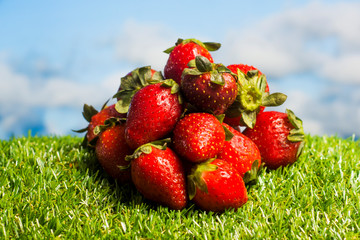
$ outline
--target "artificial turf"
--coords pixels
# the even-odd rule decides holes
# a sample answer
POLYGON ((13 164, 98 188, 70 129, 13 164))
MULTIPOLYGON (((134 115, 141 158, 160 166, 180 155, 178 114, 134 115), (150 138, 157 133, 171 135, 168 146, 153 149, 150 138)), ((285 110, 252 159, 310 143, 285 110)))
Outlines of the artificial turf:
POLYGON ((130 185, 120 186, 111 180, 102 170, 93 153, 81 148, 81 138, 70 136, 59 137, 53 136, 14 138, 0 141, 0 239, 18 238, 23 239, 180 239, 360 239, 360 141, 353 138, 345 139, 335 136, 307 136, 304 150, 298 161, 291 166, 272 171, 265 170, 261 172, 258 183, 248 188, 249 201, 238 211, 229 210, 221 214, 201 211, 191 204, 182 211, 174 211, 147 201, 130 185))

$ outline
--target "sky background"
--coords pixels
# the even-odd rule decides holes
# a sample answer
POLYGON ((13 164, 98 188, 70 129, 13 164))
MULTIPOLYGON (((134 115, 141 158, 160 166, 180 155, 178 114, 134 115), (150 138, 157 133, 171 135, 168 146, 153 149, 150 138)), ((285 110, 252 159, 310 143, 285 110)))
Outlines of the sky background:
POLYGON ((282 92, 288 95, 287 101, 280 107, 267 109, 281 111, 289 108, 303 120, 305 132, 315 135, 337 135, 345 138, 360 134, 360 1, 343 0, 309 1, 305 0, 273 1, 260 0, 256 1, 161 1, 40 1, 0 0, 0 139, 28 135, 28 131, 38 135, 77 135, 70 130, 84 128, 87 123, 82 116, 82 108, 85 102, 98 109, 117 91, 122 77, 137 67, 151 65, 155 70, 163 71, 168 55, 162 52, 174 44, 178 38, 196 38, 202 41, 220 42, 223 46, 212 54, 214 61, 225 65, 243 63, 255 66, 266 75, 271 92, 282 92))

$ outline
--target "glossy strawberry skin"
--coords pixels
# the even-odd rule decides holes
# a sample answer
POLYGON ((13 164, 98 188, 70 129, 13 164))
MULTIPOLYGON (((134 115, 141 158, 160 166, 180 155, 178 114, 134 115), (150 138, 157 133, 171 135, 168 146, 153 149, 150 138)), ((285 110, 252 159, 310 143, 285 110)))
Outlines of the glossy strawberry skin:
POLYGON ((209 58, 210 62, 214 62, 211 55, 207 49, 193 42, 189 42, 187 43, 181 43, 174 48, 169 55, 167 62, 164 69, 164 73, 165 79, 172 79, 176 81, 180 86, 181 82, 181 76, 184 69, 187 68, 188 61, 195 59, 196 56, 200 55, 209 58))
POLYGON ((119 118, 125 118, 126 116, 126 114, 122 114, 116 111, 115 106, 115 104, 106 107, 99 112, 93 116, 92 115, 91 120, 88 126, 88 130, 86 136, 88 142, 90 143, 97 135, 95 135, 94 131, 95 127, 102 125, 104 125, 104 122, 108 119, 112 117, 119 118))
POLYGON ((290 142, 287 138, 290 132, 294 128, 290 122, 286 113, 279 112, 275 111, 264 111, 258 115, 256 123, 253 129, 247 128, 243 131, 243 134, 250 138, 257 145, 259 149, 261 154, 262 160, 269 169, 276 169, 282 166, 286 166, 294 163, 297 159, 297 153, 301 142, 290 142))
POLYGON ((177 123, 173 132, 173 138, 172 138, 174 150, 182 157, 189 161, 194 162, 199 162, 215 157, 222 148, 225 141, 225 132, 221 124, 217 118, 210 114, 206 113, 190 113, 183 118, 177 123))
POLYGON ((248 201, 247 190, 245 184, 242 178, 236 169, 229 163, 223 160, 216 159, 210 163, 218 166, 218 169, 214 171, 204 171, 201 176, 204 181, 207 185, 208 193, 196 188, 196 194, 192 200, 197 206, 206 211, 221 212, 225 211, 227 209, 237 209, 244 205, 248 201))
POLYGON ((200 75, 182 75, 181 88, 183 93, 187 101, 199 109, 199 110, 211 113, 215 115, 219 115, 224 113, 227 109, 235 100, 238 90, 235 78, 229 73, 221 73, 224 80, 224 85, 221 85, 211 82, 211 73, 210 72, 200 75))
POLYGON ((138 157, 131 161, 131 174, 133 183, 137 189, 145 198, 173 209, 181 210, 187 205, 188 200, 186 186, 186 182, 184 170, 180 158, 168 147, 164 150, 152 147, 152 151, 148 154, 143 153, 138 157))
POLYGON ((240 132, 234 129, 230 126, 225 123, 222 124, 228 129, 229 129, 233 136, 230 141, 225 141, 223 148, 217 156, 217 158, 224 160, 232 164, 236 168, 239 173, 241 177, 244 177, 245 173, 251 170, 252 165, 255 160, 258 160, 259 163, 258 168, 261 164, 261 157, 260 152, 258 148, 254 142, 249 138, 240 132))
POLYGON ((170 88, 162 86, 162 83, 155 83, 147 86, 138 91, 134 96, 131 102, 127 116, 127 120, 125 132, 126 141, 131 148, 134 149, 146 143, 160 139, 165 137, 172 131, 181 115, 183 110, 182 104, 180 104, 178 94, 172 94, 170 88))
POLYGON ((112 126, 108 128, 99 134, 99 138, 96 143, 95 148, 95 153, 99 162, 103 168, 112 178, 116 180, 120 183, 127 183, 131 181, 130 168, 126 169, 122 169, 119 167, 127 167, 129 164, 129 162, 125 160, 125 156, 130 154, 133 152, 126 143, 124 133, 125 128, 124 124, 120 123, 112 126))

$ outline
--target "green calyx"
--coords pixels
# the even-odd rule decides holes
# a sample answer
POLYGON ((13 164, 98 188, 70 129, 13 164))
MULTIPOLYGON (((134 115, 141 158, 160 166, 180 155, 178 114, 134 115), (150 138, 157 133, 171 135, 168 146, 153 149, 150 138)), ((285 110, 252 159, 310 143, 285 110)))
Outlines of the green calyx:
MULTIPOLYGON (((233 138, 234 134, 226 127, 223 124, 222 126, 225 132, 225 141, 229 141, 233 138)), ((214 116, 220 121, 218 122, 223 123, 224 117, 225 119, 225 114, 220 114, 222 115, 218 115, 214 116)))
POLYGON ((258 177, 264 165, 264 163, 261 164, 259 168, 259 160, 256 159, 252 164, 251 169, 245 173, 243 179, 246 185, 254 185, 257 183, 258 177))
POLYGON ((187 186, 189 197, 190 201, 191 200, 195 197, 196 193, 196 189, 198 188, 203 192, 208 193, 208 189, 206 183, 203 179, 202 176, 203 172, 214 171, 218 169, 218 166, 210 163, 216 159, 211 159, 207 161, 199 164, 198 164, 192 168, 190 173, 187 177, 187 186))
POLYGON ((145 145, 142 145, 135 150, 133 154, 129 155, 128 154, 125 158, 126 161, 130 161, 139 157, 143 154, 150 154, 152 151, 152 147, 159 148, 157 149, 165 150, 167 146, 168 143, 172 141, 171 140, 170 138, 166 138, 166 139, 159 140, 144 144, 145 145))
POLYGON ((260 76, 258 70, 252 70, 245 74, 238 69, 237 73, 238 87, 238 94, 235 101, 229 108, 226 114, 229 117, 237 117, 241 116, 242 123, 248 127, 253 128, 255 124, 257 115, 259 112, 261 106, 267 107, 272 106, 278 106, 282 104, 286 101, 287 97, 284 93, 276 93, 270 94, 266 91, 266 87, 267 83, 266 76, 262 74, 260 76))
POLYGON ((178 38, 177 43, 176 41, 175 46, 173 46, 165 50, 164 53, 165 53, 169 54, 177 45, 181 44, 185 44, 191 42, 193 42, 201 46, 209 51, 214 51, 218 50, 221 46, 221 44, 220 43, 212 42, 202 42, 199 40, 193 38, 187 39, 183 40, 185 39, 178 38))
POLYGON ((288 140, 292 142, 301 142, 296 156, 299 157, 301 154, 304 146, 305 132, 304 134, 303 124, 302 120, 295 115, 291 110, 287 109, 286 108, 286 113, 288 117, 288 119, 294 128, 292 129, 287 137, 288 140))
MULTIPOLYGON (((85 120, 90 123, 93 116, 99 113, 93 106, 86 104, 84 104, 82 114, 85 120)), ((90 143, 90 146, 92 142, 96 142, 94 140, 89 143, 88 142, 86 134, 84 137, 81 145, 85 148, 89 146, 90 143)), ((85 127, 85 128, 77 130, 71 130, 74 132, 79 133, 83 133, 88 131, 88 126, 85 127)), ((101 109, 102 110, 104 109, 109 101, 108 99, 103 105, 101 109)))
POLYGON ((196 56, 194 60, 191 60, 188 64, 189 68, 185 68, 183 72, 183 75, 188 75, 199 76, 205 73, 210 73, 210 81, 213 83, 220 85, 224 85, 225 81, 223 77, 223 73, 227 73, 232 74, 232 72, 227 68, 224 65, 220 64, 211 63, 206 57, 199 55, 200 56, 196 56))
POLYGON ((115 108, 119 113, 127 113, 132 98, 138 90, 150 84, 161 81, 164 79, 160 71, 153 74, 150 66, 145 66, 143 67, 137 68, 130 73, 125 76, 121 78, 120 90, 112 98, 118 98, 118 102, 116 103, 115 108))

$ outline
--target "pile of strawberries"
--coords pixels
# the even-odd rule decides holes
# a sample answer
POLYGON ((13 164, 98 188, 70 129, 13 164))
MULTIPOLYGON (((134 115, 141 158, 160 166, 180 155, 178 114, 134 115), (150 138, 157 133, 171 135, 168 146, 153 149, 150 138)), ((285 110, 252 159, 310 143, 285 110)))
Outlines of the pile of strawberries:
POLYGON ((269 93, 269 87, 265 75, 254 67, 243 64, 234 64, 226 66, 214 62, 210 52, 220 49, 220 44, 200 41, 195 39, 179 39, 174 46, 164 51, 169 57, 164 69, 164 75, 148 66, 137 68, 121 78, 119 89, 113 97, 117 102, 98 111, 94 107, 84 104, 83 116, 90 124, 79 132, 86 132, 84 144, 95 151, 96 156, 105 171, 121 184, 132 183, 146 199, 173 209, 184 209, 191 201, 201 209, 208 211, 222 212, 228 209, 237 209, 246 203, 248 199, 247 186, 256 183, 259 168, 264 166, 269 169, 274 169, 294 163, 301 153, 304 141, 304 133, 301 120, 288 109, 285 113, 274 111, 264 111, 265 107, 281 105, 286 99, 286 95, 281 93, 269 93))

